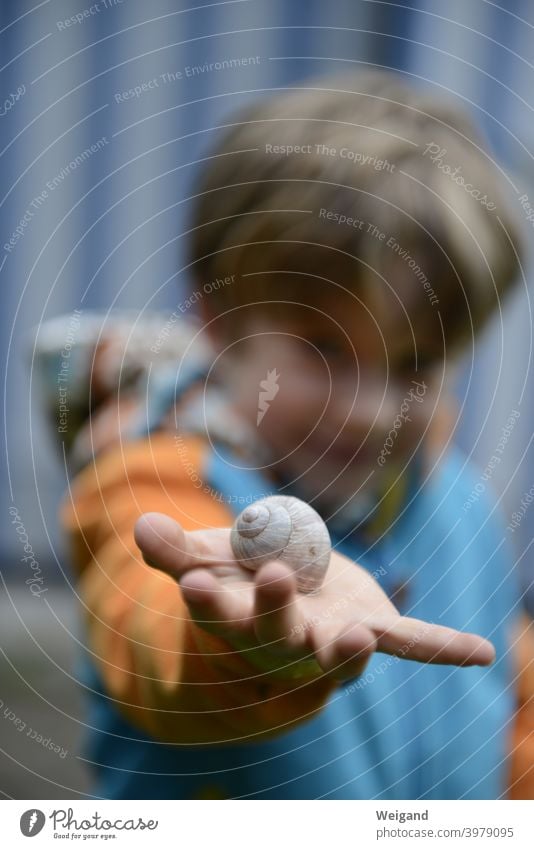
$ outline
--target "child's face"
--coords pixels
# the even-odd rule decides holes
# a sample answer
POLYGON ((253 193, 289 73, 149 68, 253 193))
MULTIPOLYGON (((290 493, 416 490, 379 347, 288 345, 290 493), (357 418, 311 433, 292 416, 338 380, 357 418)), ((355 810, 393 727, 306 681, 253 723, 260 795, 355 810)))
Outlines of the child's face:
POLYGON ((218 355, 223 377, 237 407, 268 444, 273 455, 273 470, 279 469, 291 481, 298 479, 298 487, 311 499, 322 493, 322 499, 337 505, 363 487, 378 485, 386 472, 409 460, 430 421, 435 406, 440 367, 429 370, 426 352, 435 349, 435 340, 429 337, 436 329, 412 325, 393 294, 373 315, 353 297, 342 293, 324 312, 305 306, 295 309, 283 320, 267 316, 246 323, 238 340, 231 343, 218 355), (258 411, 263 408, 264 414, 258 426, 258 411))

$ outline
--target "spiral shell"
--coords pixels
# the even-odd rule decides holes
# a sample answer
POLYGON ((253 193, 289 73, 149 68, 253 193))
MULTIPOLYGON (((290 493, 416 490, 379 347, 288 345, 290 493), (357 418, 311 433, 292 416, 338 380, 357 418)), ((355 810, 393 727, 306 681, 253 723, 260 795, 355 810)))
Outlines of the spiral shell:
POLYGON ((320 588, 329 564, 331 549, 330 537, 325 524, 317 512, 308 504, 297 498, 289 496, 272 496, 247 506, 238 516, 231 530, 231 544, 234 555, 240 564, 254 571, 269 560, 278 559, 289 565, 296 573, 298 591, 308 594, 320 588))

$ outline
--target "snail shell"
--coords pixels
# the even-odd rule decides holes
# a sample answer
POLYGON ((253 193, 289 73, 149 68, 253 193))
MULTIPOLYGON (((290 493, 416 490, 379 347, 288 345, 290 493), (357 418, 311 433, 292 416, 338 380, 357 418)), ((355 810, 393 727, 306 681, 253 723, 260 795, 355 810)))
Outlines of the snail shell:
POLYGON ((289 565, 296 572, 298 592, 309 593, 318 590, 322 583, 329 564, 331 549, 330 537, 325 524, 317 512, 306 502, 292 496, 272 496, 247 506, 236 519, 231 531, 231 546, 235 557, 241 565, 254 571, 269 560, 278 559, 289 565))

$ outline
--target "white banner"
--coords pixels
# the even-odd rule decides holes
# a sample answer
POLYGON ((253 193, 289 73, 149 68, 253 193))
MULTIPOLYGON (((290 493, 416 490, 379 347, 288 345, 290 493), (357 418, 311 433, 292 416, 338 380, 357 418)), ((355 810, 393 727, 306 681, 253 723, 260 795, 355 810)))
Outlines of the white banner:
POLYGON ((2 845, 10 848, 31 845, 36 848, 63 845, 62 841, 86 845, 131 846, 209 849, 281 849, 304 846, 308 849, 334 849, 341 846, 362 849, 370 847, 450 848, 483 846, 531 849, 534 845, 534 801, 484 801, 469 802, 451 801, 418 802, 330 801, 230 801, 226 800, 86 801, 9 801, 3 802, 0 809, 2 845))

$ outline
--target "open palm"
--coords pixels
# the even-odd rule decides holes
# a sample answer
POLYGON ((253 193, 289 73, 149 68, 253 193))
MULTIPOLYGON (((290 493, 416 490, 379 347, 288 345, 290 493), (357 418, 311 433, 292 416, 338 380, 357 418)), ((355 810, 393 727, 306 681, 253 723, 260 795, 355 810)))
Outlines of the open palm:
POLYGON ((230 528, 185 532, 176 521, 162 514, 147 513, 136 522, 135 537, 146 563, 165 572, 178 581, 191 616, 200 627, 224 638, 232 648, 242 651, 253 665, 280 678, 327 676, 342 680, 360 675, 373 651, 378 651, 422 662, 463 665, 488 665, 495 659, 493 645, 481 637, 400 615, 378 584, 367 571, 343 555, 333 551, 329 568, 322 588, 313 595, 298 594, 294 573, 280 561, 268 562, 255 573, 237 563, 230 547, 230 528))

